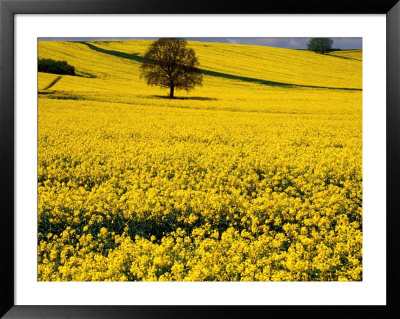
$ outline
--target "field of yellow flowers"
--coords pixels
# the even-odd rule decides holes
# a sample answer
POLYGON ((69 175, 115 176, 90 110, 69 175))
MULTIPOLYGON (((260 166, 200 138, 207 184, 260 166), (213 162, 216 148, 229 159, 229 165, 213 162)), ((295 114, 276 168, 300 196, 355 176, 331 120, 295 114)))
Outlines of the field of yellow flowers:
POLYGON ((321 56, 307 51, 232 44, 188 42, 197 53, 204 76, 203 85, 188 93, 177 91, 177 99, 167 99, 168 90, 147 86, 139 77, 140 62, 150 40, 101 42, 38 42, 38 57, 66 61, 75 67, 77 76, 38 73, 38 281, 360 281, 362 275, 362 50, 341 51, 321 56))

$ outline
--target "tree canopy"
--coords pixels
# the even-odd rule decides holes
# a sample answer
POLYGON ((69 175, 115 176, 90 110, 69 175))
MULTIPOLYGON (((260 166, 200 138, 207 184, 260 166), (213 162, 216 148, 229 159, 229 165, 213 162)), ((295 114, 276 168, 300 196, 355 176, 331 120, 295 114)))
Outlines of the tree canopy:
POLYGON ((187 91, 191 90, 197 85, 202 85, 202 74, 198 68, 199 63, 197 58, 193 49, 187 47, 187 40, 176 38, 162 38, 153 42, 149 47, 144 56, 144 60, 141 66, 141 78, 145 78, 148 85, 154 85, 170 89, 169 97, 174 98, 174 89, 183 89, 187 91))
POLYGON ((57 74, 66 75, 75 75, 75 68, 67 63, 66 61, 57 61, 50 59, 39 59, 38 62, 38 71, 41 72, 57 74))
POLYGON ((329 38, 311 38, 307 45, 307 49, 319 53, 324 54, 332 49, 333 40, 329 38))

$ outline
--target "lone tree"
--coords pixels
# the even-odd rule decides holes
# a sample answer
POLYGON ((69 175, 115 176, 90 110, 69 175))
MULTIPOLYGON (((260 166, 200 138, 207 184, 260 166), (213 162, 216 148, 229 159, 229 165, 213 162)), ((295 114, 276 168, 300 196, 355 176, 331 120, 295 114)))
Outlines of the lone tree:
POLYGON ((313 38, 311 39, 310 39, 307 45, 307 49, 310 50, 315 51, 313 52, 324 54, 332 49, 333 40, 329 38, 313 38))
POLYGON ((193 49, 187 47, 187 41, 183 39, 173 38, 162 38, 152 42, 144 56, 144 60, 141 66, 141 78, 145 78, 148 85, 154 85, 171 89, 170 90, 169 98, 174 98, 174 89, 184 89, 188 91, 192 89, 197 85, 202 85, 202 75, 200 71, 196 66, 200 65, 193 49))

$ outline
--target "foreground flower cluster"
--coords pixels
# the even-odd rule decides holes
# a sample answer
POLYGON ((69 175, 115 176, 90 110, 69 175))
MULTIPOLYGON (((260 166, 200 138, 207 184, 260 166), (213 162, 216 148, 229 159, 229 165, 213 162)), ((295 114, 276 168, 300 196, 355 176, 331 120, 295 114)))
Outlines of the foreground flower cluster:
MULTIPOLYGON (((81 98, 77 99, 46 95, 39 98, 38 191, 38 279, 42 281, 162 281, 328 281, 345 280, 356 281, 362 279, 362 157, 361 92, 339 91, 324 89, 264 89, 260 85, 205 78, 204 90, 215 93, 215 100, 179 100, 149 99, 131 94, 121 100, 118 93, 84 88, 80 93, 74 77, 65 77, 52 88, 71 86, 70 92, 78 92, 81 98), (280 112, 270 112, 267 108, 274 103, 264 97, 264 93, 274 97, 280 103, 280 112)), ((52 80, 52 76, 44 76, 43 80, 52 80)), ((100 81, 100 75, 92 81, 100 81)))

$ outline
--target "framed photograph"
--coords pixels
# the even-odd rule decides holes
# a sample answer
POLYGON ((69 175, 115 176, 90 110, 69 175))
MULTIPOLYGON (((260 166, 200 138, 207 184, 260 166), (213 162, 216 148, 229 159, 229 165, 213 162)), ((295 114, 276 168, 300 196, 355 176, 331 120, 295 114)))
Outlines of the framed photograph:
POLYGON ((87 318, 219 317, 269 315, 322 316, 328 312, 347 318, 372 314, 387 319, 400 316, 394 290, 399 282, 394 270, 397 216, 399 109, 400 4, 396 1, 286 1, 282 3, 248 3, 244 5, 203 2, 197 6, 183 1, 96 1, 38 1, 0 0, 1 34, 0 131, 1 148, 2 212, 1 315, 5 318, 87 318))

